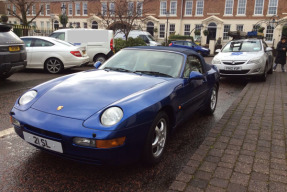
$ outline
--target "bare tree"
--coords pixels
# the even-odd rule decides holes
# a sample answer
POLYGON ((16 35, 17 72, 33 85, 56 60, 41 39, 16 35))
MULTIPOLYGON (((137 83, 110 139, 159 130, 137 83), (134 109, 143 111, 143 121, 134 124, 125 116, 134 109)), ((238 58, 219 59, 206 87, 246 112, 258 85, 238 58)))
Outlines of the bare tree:
MULTIPOLYGON (((148 8, 143 9, 143 1, 139 1, 135 2, 136 1, 118 0, 109 0, 105 2, 102 2, 101 7, 98 9, 96 14, 102 19, 102 24, 107 28, 113 29, 115 34, 118 32, 123 32, 127 41, 128 37, 128 36, 130 32, 138 23, 143 23, 146 19, 146 14, 154 10, 150 9, 146 9, 148 8)), ((145 0, 145 3, 147 3, 152 0, 145 0)))
MULTIPOLYGON (((31 12, 33 8, 34 5, 35 7, 37 3, 38 4, 39 1, 27 0, 6 0, 16 7, 16 11, 15 9, 14 11, 11 5, 10 8, 7 9, 11 15, 19 19, 23 26, 28 26, 38 17, 41 12, 43 8, 43 6, 41 6, 37 13, 33 16, 31 20, 28 21, 27 16, 28 12, 31 12)), ((23 35, 28 35, 28 31, 26 30, 25 29, 23 35)))

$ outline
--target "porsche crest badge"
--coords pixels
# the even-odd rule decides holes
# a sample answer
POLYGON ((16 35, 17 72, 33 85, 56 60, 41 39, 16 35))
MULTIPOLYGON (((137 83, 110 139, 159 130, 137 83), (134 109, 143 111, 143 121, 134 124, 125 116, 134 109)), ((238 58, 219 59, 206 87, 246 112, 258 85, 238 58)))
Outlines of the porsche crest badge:
POLYGON ((57 109, 58 111, 62 109, 63 109, 64 106, 58 106, 57 109))

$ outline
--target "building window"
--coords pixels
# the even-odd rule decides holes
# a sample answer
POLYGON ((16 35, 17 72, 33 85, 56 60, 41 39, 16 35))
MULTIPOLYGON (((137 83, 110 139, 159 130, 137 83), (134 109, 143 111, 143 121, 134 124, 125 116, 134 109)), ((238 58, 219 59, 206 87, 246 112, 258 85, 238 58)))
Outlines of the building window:
POLYGON ((68 6, 68 15, 71 16, 73 15, 73 4, 69 3, 68 6))
POLYGON ((46 25, 47 23, 47 29, 50 30, 51 29, 51 25, 49 21, 47 21, 46 25))
POLYGON ((76 3, 75 6, 76 15, 80 15, 80 3, 76 3))
POLYGON ((30 7, 28 6, 26 6, 26 15, 29 16, 30 14, 30 7))
POLYGON ((169 32, 170 36, 171 34, 175 34, 175 24, 170 24, 169 32))
MULTIPOLYGON (((50 15, 50 4, 46 4, 46 15, 50 15)), ((47 24, 48 26, 48 21, 47 24)))
POLYGON ((190 16, 192 15, 192 10, 193 2, 191 1, 186 1, 185 8, 185 15, 190 16))
POLYGON ((267 25, 266 36, 265 40, 268 41, 273 41, 273 37, 274 27, 273 27, 269 25, 268 27, 267 25))
POLYGON ((92 24, 92 29, 98 29, 98 23, 95 21, 93 21, 92 24))
POLYGON ((101 11, 103 16, 106 16, 107 14, 107 4, 108 3, 104 2, 103 1, 101 11))
POLYGON ((10 14, 11 4, 7 4, 7 8, 6 6, 7 10, 7 16, 11 15, 10 14))
POLYGON ((143 4, 142 2, 137 2, 137 7, 136 11, 137 9, 137 14, 138 16, 142 16, 143 4))
POLYGON ((87 29, 87 22, 85 22, 83 24, 85 29, 86 27, 87 29))
POLYGON ((185 24, 184 27, 184 36, 190 36, 190 24, 185 24))
POLYGON ((246 0, 238 0, 238 5, 237 14, 240 15, 246 15, 246 0))
POLYGON ((76 22, 76 28, 80 28, 80 22, 76 22))
POLYGON ((159 37, 162 38, 166 37, 165 36, 165 24, 160 24, 160 33, 159 37))
POLYGON ((255 7, 254 14, 257 15, 263 15, 264 1, 265 0, 256 0, 255 3, 255 7))
POLYGON ((134 2, 128 2, 128 16, 133 16, 134 4, 134 2))
POLYGON ((44 7, 41 3, 39 6, 39 7, 41 11, 40 10, 40 15, 43 16, 44 14, 44 7))
POLYGON ((176 15, 177 13, 177 1, 171 1, 170 4, 170 15, 176 15))
POLYGON ((230 30, 230 25, 224 25, 223 39, 224 40, 228 40, 229 38, 228 33, 230 30))
POLYGON ((268 15, 277 15, 278 0, 269 0, 268 13, 268 15))
POLYGON ((36 14, 36 5, 34 5, 36 4, 32 5, 32 15, 35 16, 36 14))
POLYGON ((40 23, 41 27, 41 30, 44 30, 44 21, 41 21, 40 23))
POLYGON ((160 15, 166 15, 167 9, 167 2, 165 1, 161 1, 160 4, 160 15))
POLYGON ((109 14, 112 16, 116 15, 115 14, 115 6, 114 2, 111 2, 109 5, 109 14))
POLYGON ((241 25, 237 25, 236 28, 236 30, 239 31, 243 32, 243 25, 239 24, 241 25))
POLYGON ((226 0, 225 9, 225 15, 232 15, 233 13, 233 6, 234 0, 226 0))
POLYGON ((82 7, 83 9, 83 15, 86 15, 84 16, 88 15, 87 2, 84 2, 82 6, 84 7, 82 7))
POLYGON ((201 36, 200 33, 201 35, 201 31, 202 25, 200 24, 196 24, 195 27, 194 31, 199 31, 200 34, 199 35, 195 35, 195 39, 196 39, 201 36))
POLYGON ((203 15, 204 3, 204 1, 202 0, 197 0, 196 3, 196 15, 203 15))
POLYGON ((13 5, 13 12, 16 13, 16 7, 17 6, 13 5))

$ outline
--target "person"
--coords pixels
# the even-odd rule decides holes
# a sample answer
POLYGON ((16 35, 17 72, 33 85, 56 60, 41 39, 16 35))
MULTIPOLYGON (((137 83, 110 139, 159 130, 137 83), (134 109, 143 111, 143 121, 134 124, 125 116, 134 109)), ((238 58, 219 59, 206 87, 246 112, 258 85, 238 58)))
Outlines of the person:
POLYGON ((276 69, 278 64, 282 64, 281 65, 282 72, 286 72, 285 71, 284 65, 286 64, 286 52, 287 46, 286 39, 287 39, 286 37, 282 37, 280 42, 278 42, 276 50, 277 50, 277 55, 275 61, 275 63, 273 67, 273 71, 277 70, 276 69))

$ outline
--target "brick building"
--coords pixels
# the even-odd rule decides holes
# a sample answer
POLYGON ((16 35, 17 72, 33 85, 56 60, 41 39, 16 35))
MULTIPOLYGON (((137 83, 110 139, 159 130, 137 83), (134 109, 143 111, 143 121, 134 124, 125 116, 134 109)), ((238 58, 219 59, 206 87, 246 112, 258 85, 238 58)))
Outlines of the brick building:
MULTIPOLYGON (((287 5, 286 0, 130 0, 129 6, 134 7, 139 7, 144 14, 142 16, 146 20, 143 22, 137 20, 136 25, 139 29, 148 31, 160 41, 164 41, 167 36, 172 33, 184 35, 190 35, 196 37, 201 36, 201 44, 209 43, 209 39, 215 39, 222 38, 223 43, 229 40, 227 33, 230 30, 251 31, 256 24, 261 23, 261 26, 265 27, 264 34, 269 45, 275 45, 281 37, 283 26, 287 24, 287 5), (273 25, 268 25, 264 21, 275 18, 273 25), (202 35, 194 35, 195 30, 200 30, 202 35), (208 37, 203 35, 204 29, 209 31, 208 37)), ((103 23, 101 17, 98 16, 99 12, 104 12, 111 9, 115 9, 113 1, 109 0, 77 0, 73 1, 55 0, 41 0, 33 6, 29 12, 28 18, 32 18, 42 5, 44 9, 34 23, 40 29, 48 29, 59 27, 59 16, 61 13, 61 7, 65 5, 67 14, 69 18, 69 22, 68 26, 87 28, 108 28, 103 23)), ((9 22, 20 24, 17 18, 9 16, 9 11, 7 14, 9 17, 9 22)), ((14 5, 10 4, 6 0, 6 8, 16 9, 14 5)))

